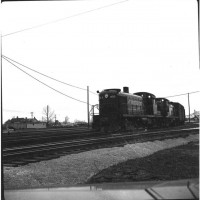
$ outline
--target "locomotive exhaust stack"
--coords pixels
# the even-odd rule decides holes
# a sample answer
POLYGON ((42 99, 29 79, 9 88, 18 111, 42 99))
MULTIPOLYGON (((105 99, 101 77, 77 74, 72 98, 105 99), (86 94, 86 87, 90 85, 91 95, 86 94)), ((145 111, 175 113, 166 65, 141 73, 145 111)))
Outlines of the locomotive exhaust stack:
POLYGON ((129 93, 129 87, 123 87, 123 92, 125 93, 129 93))

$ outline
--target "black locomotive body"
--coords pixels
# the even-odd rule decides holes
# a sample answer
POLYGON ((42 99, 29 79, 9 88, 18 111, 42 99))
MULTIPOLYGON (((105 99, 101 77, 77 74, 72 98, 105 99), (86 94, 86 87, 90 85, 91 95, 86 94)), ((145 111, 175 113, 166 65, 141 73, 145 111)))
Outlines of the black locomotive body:
POLYGON ((150 93, 144 92, 140 92, 132 94, 129 91, 128 87, 124 87, 122 93, 121 89, 106 89, 99 93, 99 115, 93 117, 93 128, 98 129, 103 129, 104 131, 125 130, 133 129, 141 127, 147 128, 150 127, 162 127, 180 124, 185 122, 185 112, 184 108, 181 104, 170 101, 164 98, 156 98, 156 96, 150 93))

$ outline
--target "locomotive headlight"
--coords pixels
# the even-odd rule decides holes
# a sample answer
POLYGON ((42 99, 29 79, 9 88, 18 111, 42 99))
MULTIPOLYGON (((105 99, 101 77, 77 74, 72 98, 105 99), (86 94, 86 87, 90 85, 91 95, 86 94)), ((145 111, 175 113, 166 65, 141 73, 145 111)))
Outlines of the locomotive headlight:
POLYGON ((108 94, 105 94, 105 98, 108 98, 108 94))

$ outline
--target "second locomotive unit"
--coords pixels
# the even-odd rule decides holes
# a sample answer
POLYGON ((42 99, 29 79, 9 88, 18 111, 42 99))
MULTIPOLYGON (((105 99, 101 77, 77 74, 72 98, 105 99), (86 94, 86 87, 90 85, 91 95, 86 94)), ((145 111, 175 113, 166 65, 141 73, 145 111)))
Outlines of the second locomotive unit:
POLYGON ((124 87, 122 92, 121 89, 106 89, 99 93, 99 115, 93 116, 93 128, 98 129, 103 129, 104 131, 127 130, 133 129, 141 127, 147 128, 152 127, 165 127, 174 125, 183 124, 185 120, 185 111, 184 107, 180 104, 176 102, 171 102, 165 98, 156 98, 156 96, 150 93, 146 92, 138 92, 133 94, 129 93, 129 87, 124 87))

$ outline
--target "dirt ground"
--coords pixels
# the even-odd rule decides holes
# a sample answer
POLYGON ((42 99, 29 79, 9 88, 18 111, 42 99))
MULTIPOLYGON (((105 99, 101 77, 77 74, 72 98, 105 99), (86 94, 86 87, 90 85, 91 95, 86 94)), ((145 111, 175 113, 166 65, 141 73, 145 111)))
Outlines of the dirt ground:
POLYGON ((199 178, 199 142, 191 142, 186 145, 179 146, 174 148, 160 151, 146 157, 129 160, 125 162, 115 165, 103 170, 99 173, 90 178, 86 183, 92 183, 115 182, 132 182, 139 181, 172 180, 184 179, 193 178, 199 178))

